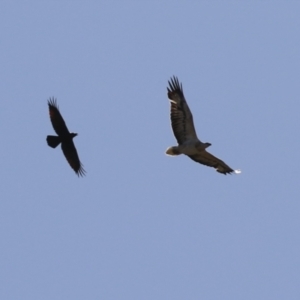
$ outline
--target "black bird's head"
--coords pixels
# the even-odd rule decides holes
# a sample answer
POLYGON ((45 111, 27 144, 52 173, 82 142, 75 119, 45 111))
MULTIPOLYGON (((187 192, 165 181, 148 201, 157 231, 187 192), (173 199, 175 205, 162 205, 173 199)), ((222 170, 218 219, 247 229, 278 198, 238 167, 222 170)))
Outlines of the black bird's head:
POLYGON ((73 138, 77 136, 79 134, 75 133, 71 133, 70 136, 71 134, 71 138, 73 138))

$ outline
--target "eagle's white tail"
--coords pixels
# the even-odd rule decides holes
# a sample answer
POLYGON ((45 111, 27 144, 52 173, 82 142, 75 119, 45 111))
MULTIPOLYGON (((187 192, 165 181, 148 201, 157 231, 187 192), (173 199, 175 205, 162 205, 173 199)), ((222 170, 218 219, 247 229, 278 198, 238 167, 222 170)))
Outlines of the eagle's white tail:
POLYGON ((235 170, 234 171, 235 174, 240 174, 242 171, 239 169, 235 170))
POLYGON ((180 154, 178 147, 176 146, 172 146, 174 147, 170 147, 166 150, 166 154, 172 156, 180 155, 181 153, 180 154))

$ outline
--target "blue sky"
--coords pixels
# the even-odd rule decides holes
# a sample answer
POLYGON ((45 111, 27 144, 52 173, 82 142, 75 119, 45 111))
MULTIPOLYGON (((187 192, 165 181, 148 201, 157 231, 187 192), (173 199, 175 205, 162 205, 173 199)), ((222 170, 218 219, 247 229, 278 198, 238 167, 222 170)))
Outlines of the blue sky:
POLYGON ((0 43, 1 134, 0 269, 0 299, 238 299, 300 299, 300 270, 299 137, 300 3, 295 1, 51 1, 2 1, 0 5, 0 43), (202 141, 211 143, 210 152, 223 160, 233 168, 242 168, 242 175, 224 176, 183 156, 174 158, 164 155, 166 148, 176 144, 170 125, 169 105, 166 93, 167 81, 174 75, 178 76, 193 114, 198 135, 202 141), (52 149, 46 145, 46 135, 54 133, 49 119, 47 98, 55 96, 70 131, 79 133, 74 142, 87 173, 86 177, 78 178, 68 165, 60 149, 52 149))

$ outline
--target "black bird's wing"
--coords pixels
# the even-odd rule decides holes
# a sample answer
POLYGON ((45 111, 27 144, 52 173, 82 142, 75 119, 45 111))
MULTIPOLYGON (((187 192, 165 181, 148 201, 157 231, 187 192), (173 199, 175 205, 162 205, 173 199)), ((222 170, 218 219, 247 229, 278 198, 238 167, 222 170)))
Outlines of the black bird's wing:
POLYGON ((54 98, 50 98, 48 101, 49 110, 50 118, 52 125, 54 129, 58 136, 67 136, 69 133, 69 131, 66 125, 64 120, 59 111, 59 110, 56 99, 54 98))
POLYGON ((78 156, 77 151, 74 144, 72 139, 70 139, 70 140, 62 142, 61 147, 64 154, 67 160, 71 167, 76 173, 79 176, 84 176, 86 172, 83 167, 82 163, 80 161, 78 156))

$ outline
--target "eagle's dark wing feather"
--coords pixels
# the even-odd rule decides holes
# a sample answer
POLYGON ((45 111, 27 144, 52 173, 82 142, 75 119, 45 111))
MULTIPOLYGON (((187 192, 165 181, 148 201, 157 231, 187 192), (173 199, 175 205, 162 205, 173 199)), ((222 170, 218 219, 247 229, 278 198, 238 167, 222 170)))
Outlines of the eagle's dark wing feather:
POLYGON ((51 97, 48 101, 49 111, 51 122, 54 129, 58 136, 67 136, 69 135, 69 131, 66 125, 64 120, 59 111, 58 105, 57 104, 56 99, 52 98, 51 97))
POLYGON ((227 175, 225 174, 230 174, 235 171, 226 164, 221 160, 211 154, 205 150, 204 150, 194 155, 190 155, 189 157, 196 162, 200 163, 207 166, 214 167, 216 170, 218 172, 227 175))
POLYGON ((79 176, 84 176, 86 172, 83 167, 82 163, 80 161, 78 156, 77 151, 74 144, 72 139, 69 139, 69 140, 62 142, 61 147, 64 154, 68 162, 72 168, 76 173, 79 176))
POLYGON ((170 99, 171 109, 171 123, 174 134, 177 140, 178 144, 182 144, 186 141, 190 139, 197 139, 197 135, 194 127, 193 118, 192 114, 186 101, 183 93, 182 84, 179 83, 178 78, 174 76, 174 77, 170 79, 169 83, 169 87, 167 87, 168 93, 168 98, 170 99))

